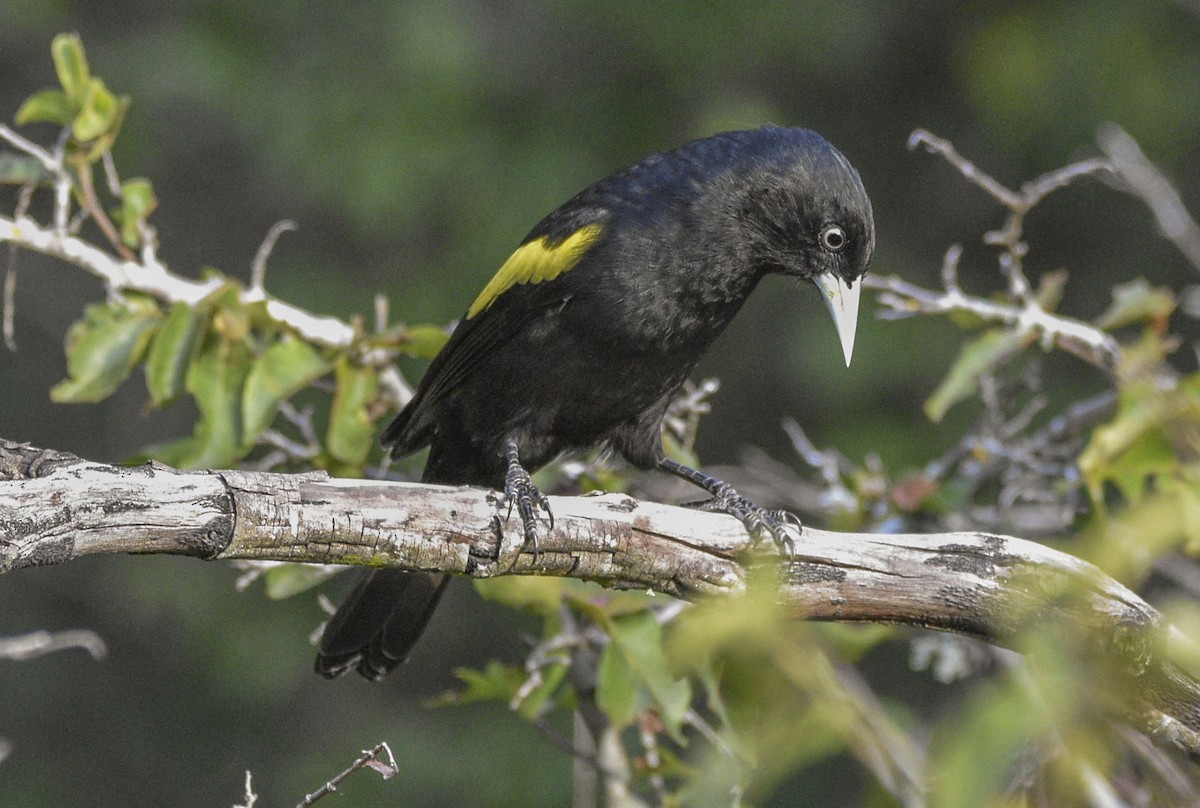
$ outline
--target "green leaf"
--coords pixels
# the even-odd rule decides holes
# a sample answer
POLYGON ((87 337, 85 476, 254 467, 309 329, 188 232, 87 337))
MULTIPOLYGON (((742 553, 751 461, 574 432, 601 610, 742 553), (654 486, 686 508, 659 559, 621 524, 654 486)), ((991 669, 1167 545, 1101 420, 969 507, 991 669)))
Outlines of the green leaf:
POLYGON ((570 585, 564 588, 563 596, 570 607, 594 622, 606 624, 614 618, 646 612, 652 605, 661 604, 670 598, 666 596, 641 590, 617 590, 605 589, 594 583, 572 581, 568 580, 570 585))
POLYGON ((716 726, 731 750, 738 754, 746 756, 744 741, 739 737, 721 691, 721 678, 713 667, 711 658, 695 670, 694 674, 703 691, 705 707, 718 719, 716 726))
POLYGON ((271 424, 281 402, 298 392, 314 380, 326 374, 330 368, 330 362, 306 342, 289 334, 273 344, 257 359, 246 380, 242 408, 243 442, 250 443, 271 424))
POLYGON ((995 681, 988 681, 973 690, 955 710, 949 711, 936 728, 929 752, 928 771, 938 773, 931 781, 928 805, 938 808, 964 806, 997 806, 1011 804, 997 798, 1011 781, 1011 772, 1030 748, 1040 748, 1043 743, 1059 741, 1061 731, 1075 748, 1066 747, 1063 755, 1069 758, 1080 751, 1077 745, 1083 739, 1076 733, 1083 728, 1071 716, 1080 694, 1093 692, 1080 682, 1084 673, 1060 658, 1071 649, 1069 642, 1058 649, 1038 643, 1048 653, 1037 657, 1039 664, 1034 666, 1038 683, 1045 683, 1051 673, 1065 684, 1061 698, 1039 697, 1035 686, 1011 673, 995 681), (1069 690, 1069 683, 1078 683, 1074 693, 1069 690))
POLYGON ((175 303, 151 342, 145 368, 147 386, 153 406, 160 407, 172 401, 184 390, 187 368, 195 353, 207 321, 207 314, 202 315, 195 307, 184 303, 175 303))
POLYGON ((22 155, 6 153, 0 153, 0 184, 23 185, 38 183, 49 180, 52 176, 36 159, 22 155))
POLYGON ((21 126, 32 123, 47 122, 65 126, 70 123, 74 116, 75 112, 64 92, 59 89, 45 89, 36 93, 25 100, 16 113, 15 122, 21 126))
POLYGON ((172 463, 187 468, 212 468, 227 467, 245 455, 250 449, 242 442, 242 390, 252 363, 252 356, 244 342, 232 342, 211 334, 199 355, 188 367, 186 387, 196 401, 200 413, 191 442, 172 463))
POLYGON ((1004 329, 993 329, 964 344, 955 362, 941 383, 924 405, 927 416, 933 422, 939 422, 953 405, 976 394, 979 378, 1002 363, 1021 347, 1023 337, 1015 332, 1004 329))
POLYGON ((510 607, 526 609, 543 617, 552 618, 556 617, 561 607, 564 592, 568 585, 567 579, 547 577, 523 576, 502 576, 497 578, 479 579, 473 582, 478 593, 486 599, 500 603, 510 607))
POLYGON ((643 688, 657 707, 667 730, 676 740, 681 740, 680 727, 691 702, 691 688, 687 679, 677 677, 670 671, 664 650, 662 627, 651 612, 643 612, 614 619, 607 626, 611 641, 601 660, 597 684, 597 701, 616 726, 625 726, 632 720, 640 706, 639 690, 643 688))
POLYGON ((466 705, 476 701, 508 701, 521 685, 524 680, 524 671, 513 666, 501 664, 492 659, 483 671, 466 668, 457 668, 454 673, 466 688, 438 696, 434 703, 439 706, 466 705))
POLYGON ((1143 277, 1118 286, 1111 291, 1113 299, 1106 311, 1097 318, 1096 325, 1102 329, 1111 330, 1134 323, 1144 321, 1158 322, 1166 320, 1175 309, 1175 297, 1169 289, 1161 287, 1152 287, 1143 277))
POLYGON ((419 325, 405 328, 401 339, 400 348, 405 354, 418 358, 433 359, 449 339, 449 334, 443 327, 434 325, 419 325))
POLYGON ((106 152, 110 150, 116 139, 131 103, 131 99, 127 96, 116 97, 116 108, 109 126, 97 137, 88 143, 87 149, 76 157, 76 159, 88 164, 95 162, 106 152))
POLYGON ((1157 377, 1126 383, 1120 391, 1117 412, 1109 423, 1096 428, 1078 461, 1078 466, 1096 504, 1103 504, 1103 484, 1111 480, 1131 502, 1136 502, 1143 494, 1150 477, 1171 475, 1182 470, 1182 458, 1193 454, 1195 424, 1200 421, 1200 373, 1181 378, 1173 388, 1164 386, 1157 377))
POLYGON ((1068 277, 1068 273, 1064 270, 1060 269, 1045 273, 1039 278, 1035 292, 1035 298, 1038 304, 1046 311, 1052 311, 1056 310, 1062 299, 1068 277))
POLYGON ((358 365, 343 357, 338 360, 335 370, 336 388, 332 404, 326 442, 328 452, 339 462, 358 469, 364 466, 375 439, 375 420, 371 415, 370 407, 378 395, 378 375, 375 369, 358 365))
POLYGON ((524 693, 518 692, 525 686, 530 675, 520 668, 490 661, 483 670, 460 668, 455 670, 455 674, 465 685, 464 690, 445 693, 433 702, 439 706, 454 706, 483 701, 498 701, 506 704, 528 721, 541 715, 543 706, 554 694, 566 677, 567 661, 565 656, 561 662, 544 665, 539 669, 541 681, 524 693), (514 704, 518 694, 522 698, 514 704))
POLYGON ((265 593, 271 600, 282 600, 304 592, 321 583, 336 574, 338 570, 316 565, 284 563, 270 568, 263 574, 265 593))
POLYGON ((856 662, 883 642, 894 639, 897 631, 893 626, 877 624, 854 624, 818 623, 813 626, 815 633, 819 636, 835 651, 838 658, 847 661, 856 662))
POLYGON ((778 585, 775 573, 765 567, 752 573, 745 594, 739 597, 702 599, 674 620, 667 641, 667 650, 677 672, 684 673, 694 671, 731 652, 744 656, 773 652, 778 648, 780 634, 790 625, 777 601, 778 585))
POLYGON ((101 79, 94 78, 89 82, 83 104, 73 121, 73 136, 80 141, 91 141, 112 131, 120 119, 122 112, 121 103, 113 93, 108 90, 101 79))
POLYGON ((84 49, 80 37, 76 34, 59 34, 52 41, 52 55, 59 81, 72 107, 77 109, 82 107, 91 77, 84 49))
POLYGON ((597 671, 596 696, 597 704, 615 727, 621 728, 631 725, 636 718, 641 705, 639 697, 641 693, 640 682, 636 672, 626 656, 615 642, 609 644, 604 651, 597 671))
POLYGON ((1164 486, 1165 494, 1176 497, 1181 517, 1180 521, 1186 542, 1185 551, 1193 557, 1200 555, 1200 467, 1192 465, 1184 470, 1178 481, 1164 486))
POLYGON ((194 454, 196 443, 194 436, 184 438, 154 443, 146 446, 139 452, 126 459, 133 463, 144 463, 153 460, 173 467, 182 468, 186 467, 190 457, 194 454))
POLYGON ((121 384, 141 357, 161 316, 154 302, 141 298, 130 298, 121 302, 89 305, 86 309, 84 319, 75 323, 68 332, 67 345, 68 378, 51 389, 51 400, 61 403, 93 403, 105 399, 121 384))
POLYGON ((122 242, 130 247, 136 247, 141 241, 139 224, 145 221, 156 208, 158 203, 150 181, 142 178, 134 178, 122 183, 121 207, 116 211, 114 217, 120 225, 122 242))

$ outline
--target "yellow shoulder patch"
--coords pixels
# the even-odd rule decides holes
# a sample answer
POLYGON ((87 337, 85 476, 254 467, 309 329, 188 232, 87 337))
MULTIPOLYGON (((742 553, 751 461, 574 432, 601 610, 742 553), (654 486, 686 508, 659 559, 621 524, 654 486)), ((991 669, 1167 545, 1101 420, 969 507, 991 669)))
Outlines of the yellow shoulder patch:
POLYGON ((582 227, 563 240, 552 244, 544 237, 528 242, 516 250, 506 261, 471 305, 466 316, 470 319, 489 308, 502 294, 515 285, 548 281, 573 268, 582 257, 587 249, 600 235, 603 227, 598 223, 582 227))

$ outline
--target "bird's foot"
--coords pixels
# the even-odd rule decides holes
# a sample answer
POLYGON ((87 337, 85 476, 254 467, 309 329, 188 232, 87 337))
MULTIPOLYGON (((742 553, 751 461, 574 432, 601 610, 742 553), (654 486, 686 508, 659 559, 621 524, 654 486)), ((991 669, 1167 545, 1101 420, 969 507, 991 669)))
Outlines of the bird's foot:
POLYGON ((800 536, 803 526, 799 517, 789 511, 778 509, 773 510, 760 507, 726 484, 712 499, 686 504, 686 506, 705 511, 729 514, 740 521, 757 543, 769 536, 779 551, 790 558, 795 556, 795 542, 792 535, 800 536))
POLYGON ((698 486, 712 495, 712 499, 684 505, 706 511, 726 513, 740 520, 757 543, 768 535, 779 550, 790 557, 794 557, 795 545, 792 534, 799 538, 803 530, 801 521, 795 514, 784 510, 770 510, 762 508, 740 494, 729 484, 708 474, 665 457, 658 461, 658 468, 698 486))
POLYGON ((506 521, 511 518, 514 505, 521 519, 523 531, 525 547, 531 547, 535 557, 539 552, 537 519, 535 509, 540 509, 546 512, 550 529, 553 529, 553 516, 547 498, 533 482, 531 475, 519 462, 514 444, 508 448, 508 466, 506 470, 503 503, 507 503, 506 521))

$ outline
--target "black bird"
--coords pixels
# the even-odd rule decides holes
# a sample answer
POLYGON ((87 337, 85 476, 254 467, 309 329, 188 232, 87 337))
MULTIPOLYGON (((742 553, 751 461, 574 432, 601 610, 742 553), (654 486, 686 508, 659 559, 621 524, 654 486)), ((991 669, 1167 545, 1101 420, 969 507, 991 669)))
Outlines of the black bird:
MULTIPOLYGON (((794 515, 759 508, 721 481, 665 457, 661 443, 661 421, 670 402, 702 356, 765 275, 777 273, 815 282, 831 311, 848 365, 853 347, 861 279, 873 254, 874 232, 870 201, 853 166, 821 136, 804 129, 771 127, 715 135, 648 158, 585 189, 537 224, 470 306, 424 376, 414 397, 384 432, 381 443, 397 458, 430 446, 423 482, 478 485, 502 490, 521 516, 527 542, 537 548, 537 508, 549 509, 529 475, 562 453, 606 444, 639 469, 658 468, 696 484, 714 497, 706 506, 735 515, 755 536, 769 535, 785 550, 792 546, 787 532, 800 526, 794 515)), ((405 659, 435 608, 449 576, 381 569, 366 572, 325 628, 315 667, 323 676, 334 677, 356 666, 362 676, 377 680, 405 659)))

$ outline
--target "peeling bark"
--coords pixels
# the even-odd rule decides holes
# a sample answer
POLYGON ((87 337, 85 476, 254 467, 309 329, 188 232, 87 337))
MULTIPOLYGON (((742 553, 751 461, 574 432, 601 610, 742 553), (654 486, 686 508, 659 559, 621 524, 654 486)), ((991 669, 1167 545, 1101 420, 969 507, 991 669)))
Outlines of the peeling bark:
MULTIPOLYGON (((207 559, 247 559, 436 570, 479 578, 513 574, 564 576, 596 581, 612 588, 652 589, 681 598, 738 593, 744 588, 751 545, 742 525, 732 517, 636 500, 621 494, 549 498, 555 525, 544 530, 537 556, 524 549, 520 521, 500 518, 492 494, 483 489, 330 478, 322 473, 292 475, 228 470, 185 472, 156 464, 127 468, 91 462, 66 454, 0 440, 0 573, 31 566, 66 563, 78 556, 99 553, 172 553, 207 559)), ((1126 720, 1200 761, 1200 681, 1186 663, 1197 658, 1188 641, 1165 625, 1151 605, 1089 563, 1027 540, 982 533, 876 535, 835 533, 806 527, 794 558, 780 561, 779 600, 799 619, 903 624, 966 634, 1001 645, 1013 645, 1030 626, 1053 621, 1079 633, 1098 657, 1115 662, 1124 679, 1119 699, 1126 720)))

